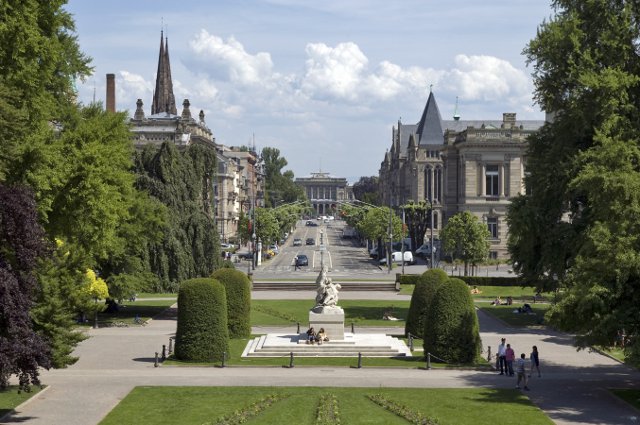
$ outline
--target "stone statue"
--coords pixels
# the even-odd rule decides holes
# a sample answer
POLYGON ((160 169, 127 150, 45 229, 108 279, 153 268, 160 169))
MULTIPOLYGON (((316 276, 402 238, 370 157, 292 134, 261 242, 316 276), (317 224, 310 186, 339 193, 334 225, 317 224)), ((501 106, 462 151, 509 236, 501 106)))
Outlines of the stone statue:
POLYGON ((340 288, 341 290, 341 285, 332 282, 331 278, 327 277, 327 269, 324 265, 316 281, 317 285, 316 305, 315 309, 326 307, 336 307, 339 299, 338 294, 340 288))

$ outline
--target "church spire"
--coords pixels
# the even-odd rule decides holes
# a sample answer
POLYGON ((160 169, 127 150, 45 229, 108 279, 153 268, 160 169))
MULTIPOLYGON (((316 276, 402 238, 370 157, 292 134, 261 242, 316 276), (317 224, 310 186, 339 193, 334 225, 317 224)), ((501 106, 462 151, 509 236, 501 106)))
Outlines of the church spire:
POLYGON ((155 114, 164 112, 177 115, 177 111, 173 89, 168 47, 168 39, 163 37, 163 31, 161 31, 160 48, 155 89, 153 97, 151 114, 155 114))

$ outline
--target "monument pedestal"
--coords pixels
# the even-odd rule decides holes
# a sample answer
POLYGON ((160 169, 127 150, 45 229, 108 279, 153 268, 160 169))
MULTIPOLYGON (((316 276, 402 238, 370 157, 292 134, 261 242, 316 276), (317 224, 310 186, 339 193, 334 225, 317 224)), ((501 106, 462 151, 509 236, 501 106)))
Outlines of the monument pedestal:
POLYGON ((309 326, 314 328, 317 333, 322 328, 324 328, 326 334, 330 341, 339 341, 344 340, 344 311, 341 307, 334 306, 317 307, 309 311, 309 326))

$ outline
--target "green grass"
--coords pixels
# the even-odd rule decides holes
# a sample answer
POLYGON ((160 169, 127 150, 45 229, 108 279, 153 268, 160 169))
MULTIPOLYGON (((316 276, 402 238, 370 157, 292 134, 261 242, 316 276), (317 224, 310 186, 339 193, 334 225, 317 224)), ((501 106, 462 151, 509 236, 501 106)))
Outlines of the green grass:
MULTIPOLYGON (((345 310, 345 325, 349 327, 352 321, 356 326, 369 326, 404 327, 409 305, 409 301, 398 300, 388 301, 360 300, 340 300, 339 305, 345 310), (385 311, 389 311, 391 315, 403 320, 397 321, 381 320, 385 311)), ((300 322, 305 327, 309 320, 309 311, 314 305, 313 300, 252 300, 251 322, 253 326, 282 326, 300 322)))
POLYGON ((41 388, 37 386, 33 386, 30 392, 19 392, 17 386, 10 386, 5 390, 0 390, 0 418, 6 414, 10 412, 16 407, 27 400, 32 397, 39 392, 41 388))
POLYGON ((177 299, 177 293, 140 293, 136 295, 137 299, 156 298, 168 298, 177 299))
POLYGON ((625 362, 625 357, 626 359, 624 352, 621 348, 617 347, 611 347, 602 351, 606 352, 605 353, 618 360, 621 362, 625 362))
MULTIPOLYGON (((523 288, 518 286, 511 286, 507 287, 503 286, 478 286, 478 289, 482 292, 479 294, 472 294, 473 299, 476 301, 492 301, 499 296, 505 301, 507 297, 511 296, 514 300, 515 303, 527 302, 531 304, 536 291, 534 288, 528 287, 523 288)), ((405 295, 412 295, 415 285, 405 284, 407 285, 401 285, 400 294, 405 295)), ((552 297, 550 294, 542 294, 542 301, 550 301, 552 297)))
POLYGON ((505 422, 505 418, 511 418, 520 423, 532 425, 543 424, 553 424, 551 420, 519 391, 502 389, 437 389, 373 388, 261 387, 136 387, 114 408, 100 424, 104 425, 137 424, 215 424, 220 417, 244 409, 268 395, 280 394, 286 397, 262 411, 247 423, 269 425, 294 424, 298 425, 315 424, 318 401, 323 394, 332 394, 337 398, 340 423, 357 425, 361 424, 402 425, 408 422, 370 401, 367 396, 380 394, 389 400, 402 404, 412 411, 437 418, 441 425, 493 425, 505 422))
POLYGON ((613 389, 612 391, 615 395, 619 397, 636 408, 640 410, 640 390, 622 389, 613 389))
POLYGON ((511 326, 518 327, 530 327, 541 326, 544 315, 551 305, 544 303, 530 304, 535 314, 529 314, 513 313, 513 311, 522 305, 515 304, 510 306, 503 305, 497 306, 488 305, 485 303, 476 303, 476 306, 480 308, 483 311, 501 320, 511 326))

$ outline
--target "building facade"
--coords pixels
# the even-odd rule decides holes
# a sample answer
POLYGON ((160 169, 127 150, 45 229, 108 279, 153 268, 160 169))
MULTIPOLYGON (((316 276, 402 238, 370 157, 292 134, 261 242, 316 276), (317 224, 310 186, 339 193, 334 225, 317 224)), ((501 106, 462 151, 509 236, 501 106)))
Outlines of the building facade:
POLYGON ((252 206, 263 206, 264 179, 262 178, 260 157, 255 151, 225 146, 217 143, 210 128, 206 125, 204 111, 200 110, 196 118, 191 114, 189 99, 183 99, 181 115, 178 115, 174 96, 169 55, 168 41, 161 32, 160 48, 155 88, 151 105, 151 114, 146 116, 142 99, 137 100, 135 113, 130 121, 134 144, 138 148, 151 144, 159 146, 166 142, 174 143, 178 148, 185 149, 194 144, 201 144, 215 150, 217 162, 215 169, 210 170, 211 180, 208 192, 214 199, 212 214, 215 218, 221 241, 236 241, 239 219, 242 212, 247 213, 252 206))
POLYGON ((346 178, 334 177, 325 172, 316 172, 307 177, 296 178, 295 183, 301 186, 310 202, 315 215, 332 215, 335 209, 331 207, 337 207, 340 202, 349 201, 354 199, 352 188, 347 182, 346 178))
POLYGON ((380 189, 384 205, 400 206, 411 201, 425 201, 433 205, 434 211, 433 229, 436 236, 449 218, 459 212, 470 211, 488 226, 490 234, 490 257, 495 258, 508 258, 507 245, 508 229, 506 221, 506 212, 511 198, 523 192, 526 161, 527 138, 543 125, 545 121, 517 121, 515 113, 505 113, 502 120, 484 120, 465 121, 456 116, 451 120, 442 120, 434 95, 431 92, 420 120, 416 125, 406 125, 399 122, 392 130, 392 145, 381 164, 380 173, 380 189))

